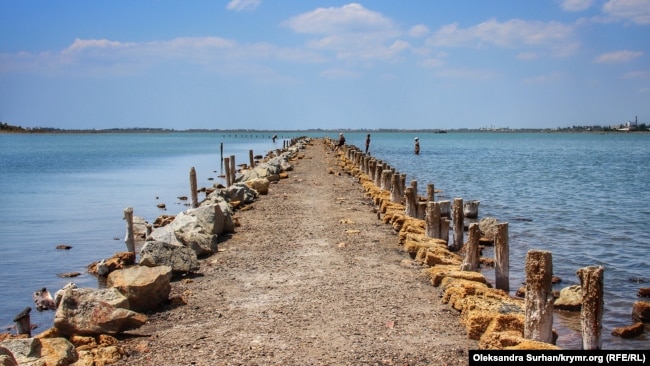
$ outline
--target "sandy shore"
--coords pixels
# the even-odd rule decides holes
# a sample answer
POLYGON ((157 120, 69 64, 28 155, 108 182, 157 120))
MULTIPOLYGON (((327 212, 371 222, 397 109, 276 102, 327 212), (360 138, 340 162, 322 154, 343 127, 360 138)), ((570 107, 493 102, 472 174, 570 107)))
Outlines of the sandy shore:
POLYGON ((196 275, 172 283, 172 296, 177 300, 161 311, 149 315, 150 319, 146 325, 120 340, 120 345, 126 354, 118 365, 468 365, 468 350, 477 348, 476 341, 469 340, 456 312, 440 302, 438 291, 398 244, 398 239, 390 225, 384 225, 357 180, 345 174, 328 174, 329 167, 339 173, 334 154, 319 139, 306 149, 287 179, 271 185, 269 194, 261 197, 247 210, 238 211, 236 215, 241 225, 220 243, 218 254, 201 260, 201 271, 196 275))

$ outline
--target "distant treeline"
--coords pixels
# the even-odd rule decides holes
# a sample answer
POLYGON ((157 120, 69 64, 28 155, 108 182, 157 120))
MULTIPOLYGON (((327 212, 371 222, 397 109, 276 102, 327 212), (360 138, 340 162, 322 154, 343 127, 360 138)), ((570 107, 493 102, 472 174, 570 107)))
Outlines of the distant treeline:
MULTIPOLYGON (((63 129, 48 127, 38 127, 26 128, 19 126, 14 126, 4 122, 0 122, 0 133, 115 133, 144 132, 156 133, 173 132, 229 132, 236 133, 267 132, 271 133, 280 132, 336 133, 341 132, 351 133, 356 132, 392 133, 401 132, 426 133, 441 133, 454 132, 458 133, 471 132, 591 132, 615 132, 620 131, 620 127, 602 126, 593 125, 591 126, 576 126, 553 128, 521 128, 515 129, 507 128, 482 128, 476 129, 462 128, 445 130, 439 129, 329 129, 279 130, 241 129, 193 129, 177 130, 173 129, 140 127, 128 128, 92 129, 63 129)), ((648 126, 644 123, 640 123, 628 132, 640 132, 649 131, 648 126)))

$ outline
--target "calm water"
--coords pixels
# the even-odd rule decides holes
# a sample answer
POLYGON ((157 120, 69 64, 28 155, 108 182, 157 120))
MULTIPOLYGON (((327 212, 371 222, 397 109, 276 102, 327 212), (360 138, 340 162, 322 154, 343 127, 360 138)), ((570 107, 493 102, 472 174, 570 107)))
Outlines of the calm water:
MULTIPOLYGON (((605 308, 603 338, 604 347, 610 349, 648 349, 648 336, 627 341, 610 335, 612 328, 631 324, 631 309, 639 287, 650 287, 650 274, 647 269, 649 240, 646 224, 650 219, 650 191, 646 185, 650 180, 650 134, 560 134, 456 133, 419 135, 422 152, 418 157, 412 154, 413 133, 373 133, 370 152, 407 175, 407 181, 417 179, 421 194, 430 182, 443 191, 437 199, 480 200, 479 215, 509 222, 511 268, 510 272, 513 291, 523 282, 525 254, 530 248, 553 251, 554 273, 564 280, 556 289, 579 283, 575 270, 590 265, 602 265, 605 269, 605 308)), ((136 215, 151 221, 164 212, 155 205, 161 202, 167 204, 167 213, 176 214, 186 208, 178 196, 189 196, 189 169, 195 166, 200 187, 212 185, 221 173, 219 144, 224 142, 224 156, 236 155, 238 164, 248 162, 248 149, 260 154, 282 146, 281 139, 274 145, 267 134, 253 132, 246 135, 215 133, 0 135, 0 246, 2 250, 0 257, 0 330, 11 326, 13 317, 27 306, 32 306, 31 293, 44 286, 54 292, 70 281, 82 286, 97 286, 96 279, 85 273, 85 265, 124 249, 125 224, 122 218, 123 209, 132 206, 136 215), (81 272, 81 276, 72 279, 58 278, 56 273, 81 272), (54 250, 57 244, 69 244, 74 248, 67 251, 54 250)), ((558 344, 565 348, 580 349, 579 315, 556 314, 555 320, 560 336, 558 344)), ((51 326, 53 313, 32 311, 32 322, 40 325, 41 330, 51 326)), ((348 143, 363 147, 366 134, 346 134, 348 143)), ((281 137, 305 135, 298 132, 281 137)))

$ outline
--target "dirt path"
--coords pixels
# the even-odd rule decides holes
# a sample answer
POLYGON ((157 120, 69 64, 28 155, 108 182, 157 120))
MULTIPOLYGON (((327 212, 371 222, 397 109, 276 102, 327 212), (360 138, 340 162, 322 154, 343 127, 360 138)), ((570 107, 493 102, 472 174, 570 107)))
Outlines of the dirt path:
POLYGON ((187 303, 150 315, 150 322, 137 332, 143 336, 120 341, 128 354, 119 364, 128 365, 467 365, 469 348, 476 348, 476 343, 468 339, 455 311, 440 303, 437 289, 431 286, 401 248, 390 226, 382 224, 358 181, 345 174, 328 174, 328 166, 338 170, 334 153, 325 148, 320 139, 304 151, 305 158, 297 162, 289 178, 271 186, 269 195, 260 197, 249 210, 236 213, 242 226, 220 245, 220 253, 201 261, 201 273, 193 278, 174 282, 172 293, 183 297, 187 303))

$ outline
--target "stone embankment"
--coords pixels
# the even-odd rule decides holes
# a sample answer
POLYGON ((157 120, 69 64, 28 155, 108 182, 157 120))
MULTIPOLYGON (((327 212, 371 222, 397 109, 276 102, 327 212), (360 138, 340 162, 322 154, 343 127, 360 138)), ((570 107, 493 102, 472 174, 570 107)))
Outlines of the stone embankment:
POLYGON ((170 301, 184 303, 180 297, 170 299, 172 277, 200 272, 199 259, 217 253, 218 238, 233 232, 237 223, 233 213, 236 208, 253 202, 259 195, 268 193, 268 185, 286 176, 286 170, 293 168, 289 161, 304 147, 302 140, 277 156, 271 151, 258 166, 245 172, 234 185, 206 190, 206 197, 197 208, 189 209, 174 216, 161 217, 162 224, 155 225, 152 231, 143 219, 136 217, 134 232, 144 243, 139 253, 140 261, 136 264, 136 252, 119 252, 110 258, 91 264, 87 270, 91 273, 106 278, 106 289, 79 288, 73 283, 69 283, 52 297, 47 289, 38 290, 33 296, 38 310, 55 310, 54 327, 31 338, 31 332, 16 335, 0 334, 0 365, 81 365, 108 364, 120 359, 122 353, 117 345, 119 335, 142 326, 148 321, 147 313, 155 312, 170 301))

